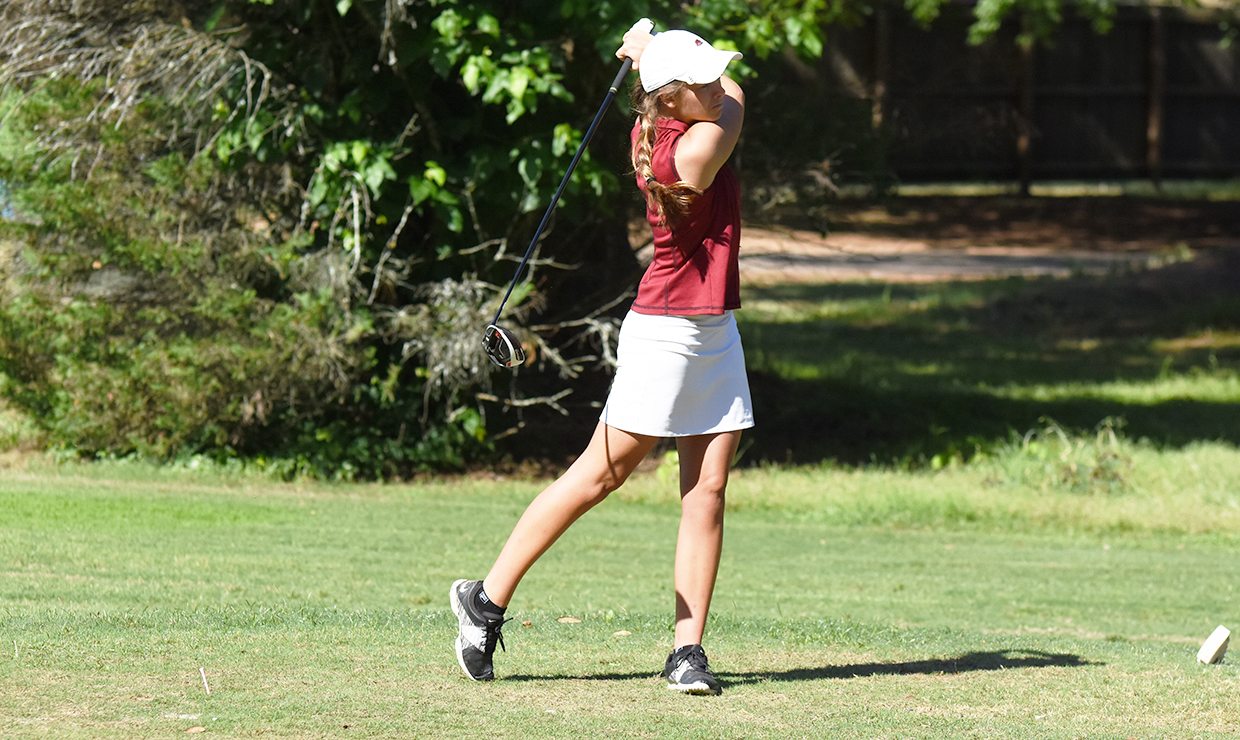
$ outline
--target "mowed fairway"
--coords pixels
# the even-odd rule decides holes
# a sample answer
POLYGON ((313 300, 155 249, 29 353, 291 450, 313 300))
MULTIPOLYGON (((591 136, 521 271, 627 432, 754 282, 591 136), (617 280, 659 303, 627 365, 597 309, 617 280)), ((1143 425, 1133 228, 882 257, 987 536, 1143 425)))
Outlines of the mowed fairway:
MULTIPOLYGON (((5 738, 131 738, 203 733, 214 737, 1025 738, 1235 738, 1240 730, 1240 674, 1233 664, 1198 666, 1196 649, 1216 625, 1240 626, 1235 499, 1217 496, 1214 478, 1172 500, 1184 519, 1158 513, 1156 498, 1137 491, 1111 497, 996 486, 972 467, 929 473, 765 469, 738 472, 707 648, 726 689, 720 698, 682 697, 666 690, 658 674, 671 641, 671 558, 678 515, 667 477, 647 473, 586 517, 532 569, 513 603, 495 683, 473 684, 460 674, 451 646, 456 628, 445 598, 456 577, 481 577, 538 483, 462 479, 419 486, 284 485, 107 466, 4 470, 0 488, 0 729, 5 738)), ((1240 454, 1221 447, 1157 455, 1164 469, 1212 463, 1240 471, 1240 454)))

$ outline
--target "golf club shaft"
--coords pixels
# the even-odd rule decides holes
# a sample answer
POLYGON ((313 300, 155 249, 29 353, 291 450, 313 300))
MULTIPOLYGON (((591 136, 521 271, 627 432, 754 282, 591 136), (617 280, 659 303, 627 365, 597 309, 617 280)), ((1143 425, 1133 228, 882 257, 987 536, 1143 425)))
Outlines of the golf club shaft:
POLYGON ((559 200, 567 185, 571 176, 587 147, 599 124, 632 66, 634 60, 625 58, 601 106, 596 114, 548 207, 511 282, 505 295, 498 308, 492 323, 497 323, 509 297, 516 285, 559 200))

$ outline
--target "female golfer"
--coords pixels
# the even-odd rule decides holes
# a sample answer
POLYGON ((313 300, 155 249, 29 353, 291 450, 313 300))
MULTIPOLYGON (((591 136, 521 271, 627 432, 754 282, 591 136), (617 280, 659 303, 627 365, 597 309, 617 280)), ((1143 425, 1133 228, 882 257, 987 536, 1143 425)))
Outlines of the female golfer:
POLYGON ((493 679, 492 658, 513 592, 528 569, 577 519, 619 487, 661 437, 675 437, 679 454, 682 509, 674 563, 676 603, 674 646, 663 671, 671 690, 697 694, 720 694, 721 686, 712 673, 701 645, 721 554, 725 488, 742 429, 753 426, 744 356, 733 312, 739 305, 740 192, 736 175, 727 164, 744 122, 744 94, 738 85, 722 73, 740 53, 718 50, 693 33, 672 30, 655 36, 630 30, 616 56, 632 59, 641 79, 632 92, 637 120, 632 133, 632 160, 654 235, 654 255, 619 334, 618 367, 604 410, 587 448, 568 470, 530 502, 484 581, 458 580, 452 587, 449 600, 460 622, 456 650, 461 669, 473 680, 493 679))

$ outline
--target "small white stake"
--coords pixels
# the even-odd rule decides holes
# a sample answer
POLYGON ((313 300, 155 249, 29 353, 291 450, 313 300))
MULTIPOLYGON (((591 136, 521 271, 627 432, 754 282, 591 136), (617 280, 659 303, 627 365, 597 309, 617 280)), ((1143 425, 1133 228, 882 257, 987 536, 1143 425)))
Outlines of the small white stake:
POLYGON ((1225 626, 1220 625, 1203 644, 1197 656, 1198 662, 1205 664, 1215 664, 1221 662, 1227 650, 1230 632, 1225 626))
POLYGON ((200 674, 207 694, 210 695, 211 691, 205 675, 205 670, 200 666, 200 674))

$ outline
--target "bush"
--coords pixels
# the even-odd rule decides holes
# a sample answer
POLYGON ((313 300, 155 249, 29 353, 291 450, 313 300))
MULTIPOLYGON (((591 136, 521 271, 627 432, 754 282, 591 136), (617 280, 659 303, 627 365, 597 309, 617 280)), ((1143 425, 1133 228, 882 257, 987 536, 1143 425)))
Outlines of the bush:
MULTIPOLYGON (((70 121, 99 102, 95 91, 53 82, 13 110, 11 97, 0 159, 0 178, 11 184, 17 209, 38 218, 3 225, 14 247, 2 254, 3 300, 0 310, 0 370, 10 378, 3 393, 44 427, 48 443, 90 456, 136 454, 165 459, 213 449, 215 455, 273 456, 290 461, 289 473, 352 478, 402 474, 421 467, 457 466, 487 446, 475 412, 458 413, 451 423, 427 425, 427 377, 400 378, 398 368, 373 345, 372 314, 349 305, 312 277, 331 268, 331 257, 307 249, 311 236, 292 232, 281 238, 263 225, 262 209, 222 209, 242 199, 228 189, 243 186, 212 157, 186 158, 164 147, 155 133, 168 113, 152 103, 142 107, 123 130, 101 125, 90 133, 98 142, 86 177, 80 177, 81 159, 48 156, 48 149, 35 146, 41 130, 70 121)), ((250 178, 265 176, 256 165, 250 178)))
POLYGON ((1136 444, 1122 436, 1123 420, 1109 417, 1099 423, 1092 434, 1072 434, 1050 419, 1043 419, 1043 425, 1002 446, 990 455, 981 455, 969 464, 984 466, 995 470, 1001 482, 1031 486, 1045 491, 1066 490, 1074 493, 1097 495, 1125 493, 1130 487, 1133 464, 1132 451, 1136 444))

